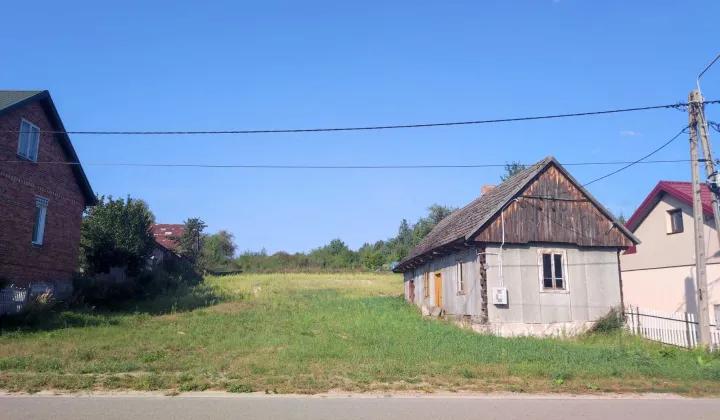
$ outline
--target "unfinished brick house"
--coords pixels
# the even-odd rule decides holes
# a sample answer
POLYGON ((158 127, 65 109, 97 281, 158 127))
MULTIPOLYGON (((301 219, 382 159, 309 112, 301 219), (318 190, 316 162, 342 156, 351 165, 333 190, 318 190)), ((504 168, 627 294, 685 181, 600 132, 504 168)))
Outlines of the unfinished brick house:
POLYGON ((26 286, 31 282, 51 282, 70 279, 77 270, 82 216, 85 208, 97 204, 95 196, 48 91, 0 91, 0 277, 18 286, 26 286))

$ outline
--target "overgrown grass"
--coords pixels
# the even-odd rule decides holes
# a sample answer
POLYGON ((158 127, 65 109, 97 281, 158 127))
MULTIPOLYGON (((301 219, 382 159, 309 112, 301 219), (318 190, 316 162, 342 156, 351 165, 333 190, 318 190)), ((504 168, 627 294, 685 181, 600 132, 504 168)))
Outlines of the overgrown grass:
POLYGON ((254 391, 315 393, 335 389, 354 391, 449 391, 574 392, 631 391, 678 392, 688 394, 716 394, 720 389, 720 361, 697 353, 645 343, 633 337, 619 334, 589 336, 570 341, 523 338, 509 339, 480 335, 442 321, 422 319, 417 309, 401 299, 402 281, 399 276, 379 274, 268 274, 207 278, 206 284, 219 299, 200 309, 182 305, 161 315, 138 312, 98 315, 103 322, 87 322, 87 326, 30 332, 9 332, 0 338, 0 387, 11 390, 62 389, 121 389, 198 391, 216 389, 238 392, 254 391))

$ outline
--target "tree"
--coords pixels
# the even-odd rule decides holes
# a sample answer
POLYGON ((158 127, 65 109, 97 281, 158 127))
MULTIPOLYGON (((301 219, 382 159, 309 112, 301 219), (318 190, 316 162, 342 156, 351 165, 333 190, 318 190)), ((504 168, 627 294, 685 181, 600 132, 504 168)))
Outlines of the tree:
POLYGON ((505 173, 501 177, 501 181, 505 181, 514 175, 525 169, 526 169, 526 165, 524 165, 516 161, 511 162, 506 164, 504 169, 505 173))
POLYGON ((236 250, 236 246, 234 242, 234 235, 228 231, 220 230, 217 234, 207 235, 203 238, 202 257, 203 263, 205 267, 217 267, 227 265, 233 258, 236 250))
POLYGON ((203 231, 207 226, 200 218, 190 218, 185 221, 183 233, 181 237, 175 239, 179 246, 179 252, 190 260, 197 268, 202 269, 204 268, 201 258, 203 245, 203 231))
POLYGON ((111 196, 99 196, 97 205, 88 209, 82 222, 81 231, 81 240, 80 265, 88 274, 107 273, 111 267, 124 267, 127 274, 133 276, 138 275, 145 265, 153 250, 155 241, 150 230, 151 220, 147 205, 128 196, 125 200, 121 199, 115 199, 111 196))
POLYGON ((155 214, 151 211, 148 203, 143 199, 136 199, 135 202, 143 207, 144 207, 150 218, 152 224, 156 224, 156 218, 155 214))

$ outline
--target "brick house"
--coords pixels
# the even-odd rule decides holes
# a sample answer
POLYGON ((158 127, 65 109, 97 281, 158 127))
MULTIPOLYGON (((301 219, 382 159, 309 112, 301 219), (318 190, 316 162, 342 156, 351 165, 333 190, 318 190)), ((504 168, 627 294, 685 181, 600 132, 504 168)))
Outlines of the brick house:
POLYGON ((71 278, 77 269, 82 216, 85 208, 96 204, 96 198, 82 167, 48 91, 0 91, 0 227, 0 276, 19 286, 27 286, 30 282, 42 281, 49 282, 71 278))

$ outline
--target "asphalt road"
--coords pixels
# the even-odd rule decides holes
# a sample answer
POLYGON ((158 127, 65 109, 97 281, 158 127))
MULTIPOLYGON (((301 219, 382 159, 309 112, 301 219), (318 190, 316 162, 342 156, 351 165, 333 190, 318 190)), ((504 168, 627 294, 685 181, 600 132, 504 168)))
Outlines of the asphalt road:
POLYGON ((625 399, 548 398, 536 397, 522 398, 474 397, 379 397, 375 398, 268 396, 202 396, 198 397, 120 396, 116 397, 94 396, 0 396, 0 419, 18 419, 31 420, 40 419, 69 420, 102 419, 106 420, 125 419, 181 420, 190 419, 212 420, 229 419, 407 419, 419 420, 432 419, 505 419, 559 420, 572 419, 595 420, 635 420, 640 419, 663 420, 681 420, 720 419, 720 400, 694 400, 653 398, 649 399, 625 399))

